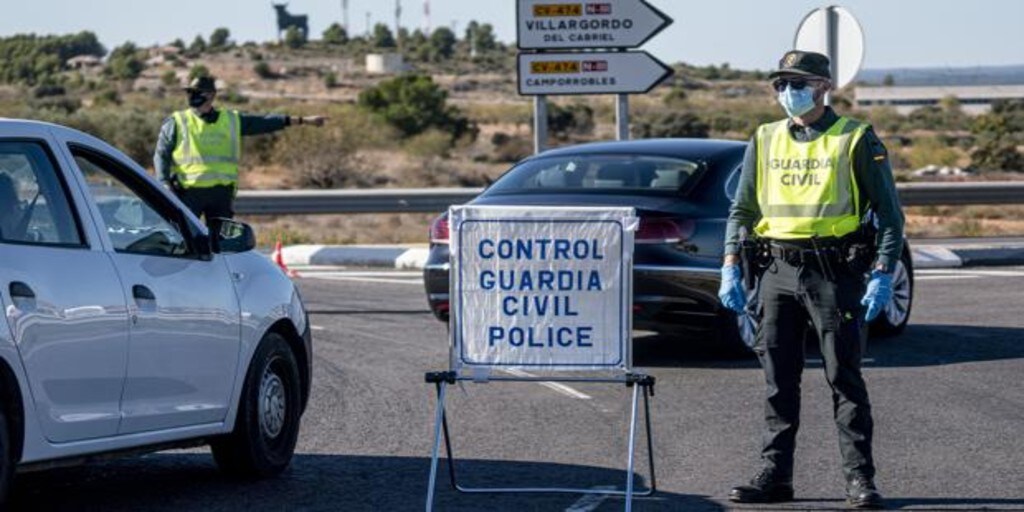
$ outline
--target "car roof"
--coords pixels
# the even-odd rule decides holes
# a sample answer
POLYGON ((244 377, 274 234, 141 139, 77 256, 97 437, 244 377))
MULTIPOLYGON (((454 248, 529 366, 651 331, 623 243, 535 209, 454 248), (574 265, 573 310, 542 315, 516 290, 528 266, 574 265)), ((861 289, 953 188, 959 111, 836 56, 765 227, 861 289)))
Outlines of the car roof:
POLYGON ((544 158, 593 154, 639 155, 660 156, 691 159, 713 159, 724 153, 731 153, 745 150, 747 143, 740 141, 717 139, 700 139, 665 138, 622 141, 607 141, 588 143, 570 146, 549 150, 526 159, 525 161, 544 158))

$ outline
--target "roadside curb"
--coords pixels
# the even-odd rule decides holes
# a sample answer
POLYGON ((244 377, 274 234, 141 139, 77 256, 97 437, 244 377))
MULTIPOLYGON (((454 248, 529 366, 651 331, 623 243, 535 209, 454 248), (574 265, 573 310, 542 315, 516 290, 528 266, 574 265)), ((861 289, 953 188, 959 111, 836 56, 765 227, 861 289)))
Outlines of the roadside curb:
MULTIPOLYGON (((284 264, 291 266, 334 266, 379 267, 402 269, 423 269, 430 249, 423 245, 354 245, 350 246, 330 245, 295 245, 282 248, 284 264)), ((1024 245, 998 246, 987 245, 971 246, 950 246, 923 244, 915 244, 912 249, 915 268, 956 268, 960 267, 1024 265, 1024 245)))

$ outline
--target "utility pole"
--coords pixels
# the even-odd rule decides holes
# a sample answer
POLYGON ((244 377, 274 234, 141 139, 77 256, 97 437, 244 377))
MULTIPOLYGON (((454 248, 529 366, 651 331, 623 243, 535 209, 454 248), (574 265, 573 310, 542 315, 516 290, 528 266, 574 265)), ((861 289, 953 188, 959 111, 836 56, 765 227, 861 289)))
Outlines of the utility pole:
POLYGON ((347 35, 351 35, 351 28, 349 22, 349 9, 348 0, 341 0, 342 16, 343 26, 347 35))
POLYGON ((424 35, 429 37, 432 29, 431 22, 430 0, 424 0, 423 8, 424 10, 424 35))
POLYGON ((372 35, 371 24, 371 17, 372 15, 370 11, 366 11, 365 17, 366 19, 366 37, 368 41, 372 35))
POLYGON ((395 0, 395 23, 394 36, 396 40, 396 44, 400 44, 399 38, 399 34, 401 26, 400 22, 402 10, 401 4, 401 0, 395 0))

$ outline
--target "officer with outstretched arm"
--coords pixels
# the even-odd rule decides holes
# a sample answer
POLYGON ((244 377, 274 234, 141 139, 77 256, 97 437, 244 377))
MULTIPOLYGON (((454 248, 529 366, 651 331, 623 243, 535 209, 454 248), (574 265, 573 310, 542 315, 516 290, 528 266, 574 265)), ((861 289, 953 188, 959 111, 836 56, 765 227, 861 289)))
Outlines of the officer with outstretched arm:
POLYGON ((892 273, 903 249, 903 219, 885 147, 867 124, 839 115, 824 103, 832 84, 828 57, 814 52, 787 51, 769 80, 788 119, 759 126, 748 147, 735 199, 727 223, 720 299, 727 308, 743 314, 747 303, 741 267, 760 273, 759 297, 760 314, 755 349, 763 368, 767 386, 761 469, 749 483, 731 489, 729 500, 746 503, 791 501, 794 494, 792 482, 795 442, 799 424, 801 375, 804 364, 804 331, 809 321, 819 340, 827 381, 833 391, 834 419, 838 432, 848 504, 856 508, 882 508, 883 500, 875 485, 875 465, 872 451, 873 419, 867 390, 860 367, 868 325, 890 301, 892 273), (740 267, 740 232, 746 230, 764 246, 762 261, 740 267), (866 216, 869 210, 874 212, 878 231, 866 216))
POLYGON ((238 185, 238 171, 242 136, 270 133, 295 125, 322 126, 327 118, 321 116, 255 115, 214 108, 217 92, 215 79, 210 76, 200 76, 193 79, 185 89, 188 96, 188 109, 175 112, 164 121, 160 131, 154 155, 154 167, 160 180, 170 189, 198 216, 204 216, 212 234, 219 230, 218 218, 232 218, 234 214, 233 204, 238 185))

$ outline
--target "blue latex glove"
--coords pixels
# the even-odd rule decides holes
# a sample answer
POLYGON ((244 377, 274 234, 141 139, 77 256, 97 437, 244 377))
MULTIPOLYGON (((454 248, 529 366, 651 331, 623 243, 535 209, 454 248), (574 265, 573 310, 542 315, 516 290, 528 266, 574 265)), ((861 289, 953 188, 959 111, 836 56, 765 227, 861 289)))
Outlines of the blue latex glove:
POLYGON ((864 296, 860 304, 867 307, 865 319, 870 322, 875 319, 892 298, 893 293, 892 288, 892 275, 878 270, 873 270, 864 296))
POLYGON ((739 265, 734 264, 723 266, 721 270, 721 285, 719 291, 719 297, 723 305, 734 312, 742 313, 746 304, 746 294, 741 279, 741 270, 739 265))

